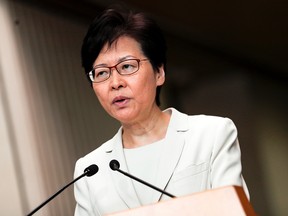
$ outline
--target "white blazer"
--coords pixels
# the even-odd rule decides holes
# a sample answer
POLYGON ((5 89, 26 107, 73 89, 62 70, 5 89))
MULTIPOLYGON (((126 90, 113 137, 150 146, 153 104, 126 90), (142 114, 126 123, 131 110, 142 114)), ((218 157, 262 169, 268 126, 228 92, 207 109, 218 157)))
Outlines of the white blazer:
MULTIPOLYGON (((181 196, 223 186, 234 185, 243 186, 247 196, 249 199, 249 193, 242 177, 241 156, 239 144, 237 138, 237 130, 234 124, 230 119, 220 117, 201 115, 189 116, 180 112, 173 108, 167 110, 172 112, 168 130, 166 134, 165 141, 166 146, 161 155, 156 181, 152 184, 176 196, 181 196)), ((76 177, 82 174, 85 168, 92 164, 98 165, 99 169, 98 173, 91 177, 86 177, 80 180, 75 184, 74 189, 76 202, 75 216, 97 216, 132 208, 138 207, 141 205, 133 186, 132 180, 126 176, 116 171, 112 171, 109 166, 109 162, 113 159, 120 161, 120 169, 127 171, 127 166, 125 161, 121 138, 122 128, 120 128, 116 135, 110 140, 106 142, 98 148, 76 162, 74 177, 76 177)), ((170 197, 155 191, 151 199, 151 204, 170 197)))

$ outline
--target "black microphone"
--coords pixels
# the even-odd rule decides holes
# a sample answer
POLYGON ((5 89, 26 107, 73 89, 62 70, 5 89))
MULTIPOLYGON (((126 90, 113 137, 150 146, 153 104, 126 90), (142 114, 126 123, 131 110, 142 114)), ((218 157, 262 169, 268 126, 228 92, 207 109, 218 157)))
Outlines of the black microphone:
POLYGON ((110 161, 109 165, 112 170, 117 171, 137 181, 151 188, 172 198, 175 198, 175 196, 157 187, 134 176, 124 171, 120 170, 120 163, 116 160, 115 159, 110 161))
POLYGON ((92 176, 97 173, 99 169, 97 165, 93 164, 86 168, 85 167, 84 173, 78 177, 76 178, 72 181, 57 192, 41 204, 27 215, 27 216, 31 216, 32 215, 45 205, 55 197, 72 184, 79 180, 80 179, 85 176, 89 176, 88 177, 92 176))

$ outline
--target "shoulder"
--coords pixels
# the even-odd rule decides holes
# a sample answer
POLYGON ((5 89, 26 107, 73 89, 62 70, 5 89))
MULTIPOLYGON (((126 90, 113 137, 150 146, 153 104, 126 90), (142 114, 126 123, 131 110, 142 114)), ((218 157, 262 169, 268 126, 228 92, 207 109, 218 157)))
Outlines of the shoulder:
POLYGON ((100 164, 97 162, 102 160, 105 154, 105 150, 107 145, 109 145, 110 140, 109 140, 94 150, 82 157, 77 160, 75 166, 75 175, 78 175, 84 172, 82 171, 87 167, 93 164, 100 164))
POLYGON ((120 134, 120 128, 119 130, 115 135, 114 137, 105 142, 97 148, 77 160, 75 166, 75 171, 76 173, 79 169, 81 173, 84 169, 92 164, 96 164, 95 163, 100 165, 104 160, 103 160, 106 154, 107 153, 112 150, 114 144, 116 139, 119 139, 120 134))
POLYGON ((230 128, 234 128, 236 129, 234 122, 229 118, 227 117, 215 116, 200 114, 202 115, 190 115, 189 117, 189 121, 190 125, 199 127, 212 128, 216 129, 217 128, 226 127, 228 130, 229 126, 230 128))
POLYGON ((202 129, 209 130, 215 130, 218 128, 223 128, 236 130, 236 127, 234 123, 230 118, 226 117, 209 115, 202 114, 194 115, 189 115, 185 113, 183 113, 174 108, 170 108, 166 110, 170 110, 172 114, 171 117, 171 121, 174 126, 183 128, 187 127, 187 130, 191 129, 198 130, 204 130, 202 129))

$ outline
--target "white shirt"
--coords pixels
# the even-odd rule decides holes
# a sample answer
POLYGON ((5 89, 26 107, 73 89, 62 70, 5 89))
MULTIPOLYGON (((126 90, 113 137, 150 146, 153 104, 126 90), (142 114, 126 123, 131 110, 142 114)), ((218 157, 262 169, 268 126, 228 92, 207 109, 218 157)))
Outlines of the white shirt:
MULTIPOLYGON (((136 177, 149 183, 154 185, 156 180, 156 175, 158 168, 160 156, 165 144, 165 139, 156 142, 141 147, 130 149, 124 149, 125 158, 129 173, 136 177)), ((135 180, 132 180, 136 192, 139 200, 142 205, 150 204, 152 195, 153 195, 154 189, 150 188, 147 186, 135 180)))

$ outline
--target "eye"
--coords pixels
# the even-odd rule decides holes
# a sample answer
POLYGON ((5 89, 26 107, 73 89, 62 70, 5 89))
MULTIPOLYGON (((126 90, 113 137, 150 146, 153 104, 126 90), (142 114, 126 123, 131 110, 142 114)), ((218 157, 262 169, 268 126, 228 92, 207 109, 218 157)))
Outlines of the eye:
POLYGON ((136 68, 132 65, 130 64, 126 64, 122 66, 122 70, 129 71, 129 70, 133 70, 133 68, 136 68))
POLYGON ((120 67, 121 73, 132 73, 136 71, 138 67, 138 62, 134 60, 128 60, 124 62, 123 62, 119 65, 120 67))
POLYGON ((98 68, 94 70, 94 77, 95 79, 103 77, 107 77, 109 74, 109 69, 102 68, 98 68))

